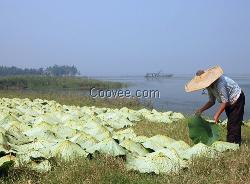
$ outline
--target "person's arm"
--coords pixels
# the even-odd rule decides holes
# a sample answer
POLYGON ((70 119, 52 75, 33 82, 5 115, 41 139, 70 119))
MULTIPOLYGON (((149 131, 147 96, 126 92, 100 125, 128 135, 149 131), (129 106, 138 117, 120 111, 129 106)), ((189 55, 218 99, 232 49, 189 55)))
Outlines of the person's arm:
POLYGON ((200 115, 201 114, 208 109, 212 107, 215 103, 216 99, 212 92, 211 93, 211 89, 209 88, 207 88, 209 99, 209 101, 203 106, 199 109, 197 110, 195 114, 200 115))
POLYGON ((208 109, 212 107, 215 103, 215 101, 209 100, 205 105, 196 111, 196 114, 200 115, 201 114, 208 109))
POLYGON ((223 113, 228 104, 228 102, 224 103, 221 103, 220 107, 219 108, 215 114, 214 116, 214 120, 217 125, 219 118, 222 113, 222 111, 223 113))

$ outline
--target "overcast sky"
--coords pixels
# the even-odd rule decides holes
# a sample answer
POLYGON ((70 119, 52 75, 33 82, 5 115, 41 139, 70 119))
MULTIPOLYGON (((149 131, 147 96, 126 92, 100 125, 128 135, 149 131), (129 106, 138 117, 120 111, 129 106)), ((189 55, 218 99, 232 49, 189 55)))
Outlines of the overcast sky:
POLYGON ((50 0, 0 0, 0 65, 24 67, 43 67, 56 64, 60 65, 73 64, 77 66, 83 75, 130 75, 143 74, 160 70, 172 73, 193 73, 198 69, 220 64, 227 73, 250 73, 250 0, 244 0, 158 0, 50 0))

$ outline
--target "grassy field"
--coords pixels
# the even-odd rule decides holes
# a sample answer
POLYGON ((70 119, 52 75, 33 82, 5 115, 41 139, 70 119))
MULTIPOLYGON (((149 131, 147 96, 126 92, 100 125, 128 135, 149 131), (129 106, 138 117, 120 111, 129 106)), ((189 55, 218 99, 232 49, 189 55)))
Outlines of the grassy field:
MULTIPOLYGON (((90 160, 83 158, 69 162, 62 162, 58 161, 54 163, 52 171, 44 174, 39 174, 25 168, 15 169, 11 169, 8 176, 0 178, 0 183, 6 183, 10 184, 14 183, 21 184, 45 183, 62 184, 73 184, 92 183, 90 184, 109 183, 119 184, 121 183, 142 184, 169 183, 174 184, 178 183, 193 184, 211 184, 215 183, 217 184, 226 183, 235 184, 250 183, 250 148, 250 127, 243 127, 243 138, 244 142, 239 151, 225 153, 220 158, 214 159, 201 158, 193 160, 188 169, 174 175, 167 175, 163 174, 159 175, 151 174, 143 174, 133 171, 127 171, 125 167, 124 160, 121 158, 117 158, 101 155, 96 158, 90 160)), ((145 121, 141 121, 135 126, 133 128, 138 135, 152 136, 158 134, 166 135, 177 140, 183 140, 188 143, 193 144, 189 138, 187 124, 186 120, 185 120, 171 124, 152 123, 145 121)), ((83 105, 86 103, 80 104, 78 97, 59 97, 55 95, 45 96, 39 96, 39 94, 34 94, 30 97, 35 99, 35 96, 57 100, 62 103, 79 105, 83 105)), ((1 97, 14 97, 17 93, 9 94, 1 94, 1 97)), ((100 102, 101 106, 104 105, 114 107, 115 104, 100 102)), ((221 136, 225 141, 226 132, 226 128, 224 128, 221 136)), ((26 97, 31 94, 22 94, 20 93, 18 97, 26 97)), ((130 106, 136 108, 142 107, 138 104, 134 104, 130 106)), ((88 103, 91 105, 92 101, 88 103)))
POLYGON ((89 89, 93 87, 101 89, 107 89, 120 88, 125 86, 127 85, 119 82, 115 82, 103 81, 93 79, 77 77, 54 77, 50 76, 28 75, 22 75, 20 76, 14 76, 0 77, 0 89, 31 89, 35 90, 56 89, 73 89, 77 90, 81 89, 89 89))

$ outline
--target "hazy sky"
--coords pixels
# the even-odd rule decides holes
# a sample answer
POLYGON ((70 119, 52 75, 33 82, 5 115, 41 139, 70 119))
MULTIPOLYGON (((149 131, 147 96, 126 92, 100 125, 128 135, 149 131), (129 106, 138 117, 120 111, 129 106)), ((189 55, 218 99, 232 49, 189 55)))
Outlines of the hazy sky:
POLYGON ((250 73, 250 0, 136 0, 39 0, 0 0, 0 65, 13 65, 21 67, 43 67, 56 64, 60 65, 73 64, 77 66, 83 75, 121 75, 128 74, 132 75, 161 70, 165 72, 178 73, 193 73, 198 69, 218 64, 222 66, 227 73, 250 73))

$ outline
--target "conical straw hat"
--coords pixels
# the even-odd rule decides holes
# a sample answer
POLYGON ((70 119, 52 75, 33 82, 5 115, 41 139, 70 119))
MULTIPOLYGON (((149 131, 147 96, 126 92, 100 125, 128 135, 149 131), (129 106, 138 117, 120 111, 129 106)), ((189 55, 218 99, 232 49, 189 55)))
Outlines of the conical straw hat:
POLYGON ((198 76, 197 75, 189 82, 185 85, 185 91, 187 92, 191 92, 207 88, 208 87, 215 81, 220 77, 223 75, 223 71, 221 67, 220 66, 216 66, 214 67, 204 71, 205 72, 198 76))

